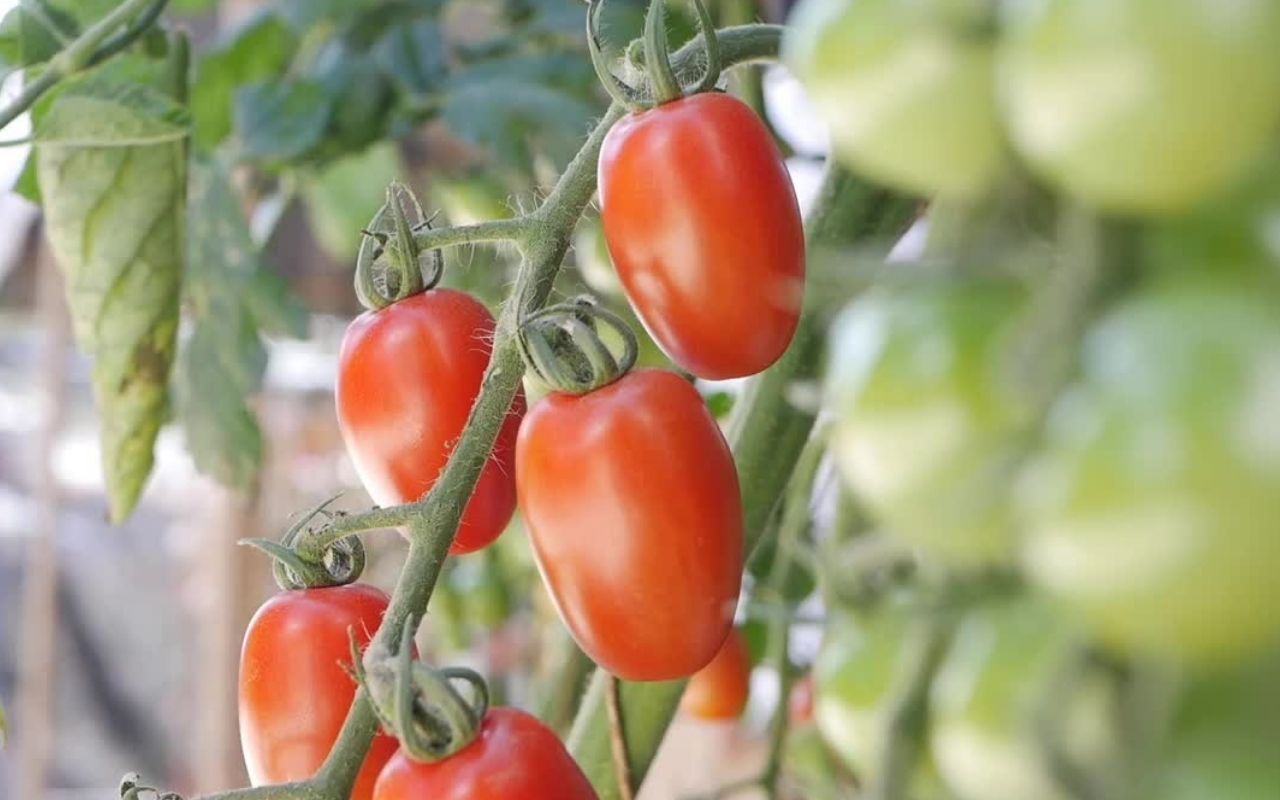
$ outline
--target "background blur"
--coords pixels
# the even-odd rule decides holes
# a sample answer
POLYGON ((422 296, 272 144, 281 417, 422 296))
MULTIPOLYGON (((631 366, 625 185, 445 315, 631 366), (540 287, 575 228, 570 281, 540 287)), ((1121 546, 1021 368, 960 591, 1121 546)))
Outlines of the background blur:
MULTIPOLYGON (((540 89, 545 104, 512 109, 512 96, 501 83, 467 83, 466 107, 405 135, 398 144, 381 143, 273 176, 235 175, 253 201, 247 208, 270 269, 284 278, 306 315, 302 338, 270 337, 262 388, 252 403, 263 433, 263 467, 243 492, 228 489, 198 472, 177 426, 166 427, 157 446, 157 465, 137 512, 120 528, 107 525, 88 361, 71 344, 61 285, 35 207, 10 190, 26 162, 27 146, 0 146, 0 699, 10 719, 10 745, 0 753, 0 797, 61 799, 111 797, 119 775, 137 769, 151 782, 186 794, 245 785, 236 724, 236 668, 242 630, 255 609, 274 589, 267 559, 234 543, 248 536, 279 536, 295 511, 342 491, 341 509, 369 506, 343 449, 333 411, 332 389, 338 344, 346 322, 360 310, 350 286, 359 227, 376 211, 388 180, 399 177, 454 223, 495 216, 531 206, 606 104, 590 70, 581 36, 581 1, 530 3, 473 2, 447 20, 447 35, 459 41, 482 41, 517 21, 540 32, 539 52, 557 57, 540 89)), ((522 536, 512 530, 488 554, 458 560, 439 591, 419 645, 425 654, 478 667, 508 701, 532 708, 531 680, 553 668, 543 656, 563 633, 548 605, 522 536)), ((752 773, 764 748, 762 725, 776 697, 769 673, 757 671, 751 711, 742 725, 678 722, 645 796, 668 797, 752 773)), ((762 80, 773 121, 796 150, 790 164, 803 201, 816 187, 824 145, 820 125, 804 110, 797 86, 778 70, 762 80)), ((215 48, 265 4, 253 0, 175 2, 199 50, 215 48)), ((479 248, 452 257, 446 281, 494 299, 507 283, 508 254, 479 248)), ((609 290, 610 272, 589 219, 572 257, 580 272, 567 281, 609 290)), ((368 536, 372 563, 364 579, 389 590, 404 552, 395 534, 368 536)), ((782 17, 786 3, 717 3, 722 18, 782 17)), ((644 4, 621 1, 613 29, 637 28, 644 4)), ((797 652, 803 660, 816 648, 816 631, 796 628, 797 652)), ((6 128, 4 139, 19 139, 30 131, 25 118, 6 128)), ((286 14, 307 4, 282 2, 286 14)), ((1 14, 17 0, 0 0, 1 14)))

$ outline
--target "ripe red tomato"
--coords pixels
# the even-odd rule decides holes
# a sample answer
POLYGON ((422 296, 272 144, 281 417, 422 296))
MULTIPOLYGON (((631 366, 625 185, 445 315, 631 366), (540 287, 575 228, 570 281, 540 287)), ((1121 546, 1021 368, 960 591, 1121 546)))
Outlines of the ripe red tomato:
POLYGON ((628 681, 653 681, 688 677, 711 661, 731 629, 743 568, 743 523, 739 484, 731 455, 718 426, 693 386, 671 372, 639 369, 602 388, 581 396, 553 392, 533 408, 520 431, 516 453, 516 483, 536 560, 563 620, 583 650, 606 670, 628 681))
POLYGON ((808 725, 813 721, 814 705, 814 682, 812 673, 806 673, 793 684, 788 701, 788 718, 791 725, 797 727, 808 725))
POLYGON ((733 628, 711 662, 692 677, 683 694, 680 705, 681 711, 699 719, 715 721, 735 719, 741 715, 748 701, 751 664, 746 644, 738 630, 733 628))
MULTIPOLYGON (((353 629, 360 646, 364 647, 379 627, 389 602, 385 593, 369 585, 353 585, 282 592, 269 599, 257 612, 247 628, 241 656, 239 682, 239 724, 242 747, 249 776, 254 786, 307 779, 320 767, 337 737, 356 693, 356 685, 345 669, 351 662, 348 631, 353 629)), ((380 734, 374 740, 352 792, 351 800, 370 800, 378 772, 397 749, 396 739, 380 734)))
POLYGON ((429 764, 416 762, 398 751, 379 776, 373 795, 374 800, 512 800, 596 800, 597 794, 576 763, 552 731, 530 715, 512 708, 495 708, 488 711, 475 741, 457 753, 441 761, 429 764))
POLYGON ((801 308, 804 274, 804 238, 798 205, 785 165, 766 128, 747 106, 726 94, 698 94, 623 118, 610 130, 602 146, 599 164, 599 193, 606 240, 628 298, 652 337, 677 364, 702 378, 721 379, 750 375, 765 369, 782 355, 794 334, 801 308))
MULTIPOLYGON (((461 436, 490 357, 494 320, 487 308, 467 294, 447 289, 433 289, 356 318, 347 329, 341 348, 336 396, 339 424, 361 480, 375 502, 382 506, 413 502, 425 496, 443 470, 454 445, 461 436)), ((511 467, 515 436, 526 406, 522 391, 517 395, 465 511, 451 553, 469 553, 490 544, 505 528, 515 508, 515 489, 511 467)))

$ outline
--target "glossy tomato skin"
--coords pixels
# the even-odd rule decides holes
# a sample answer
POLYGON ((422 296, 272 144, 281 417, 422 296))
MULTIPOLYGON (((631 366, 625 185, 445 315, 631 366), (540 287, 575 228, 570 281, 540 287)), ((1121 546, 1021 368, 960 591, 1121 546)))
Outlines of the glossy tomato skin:
POLYGON ((373 794, 373 800, 524 800, 596 800, 597 793, 554 733, 533 717, 516 709, 495 707, 487 713, 476 740, 456 754, 433 764, 417 763, 398 751, 382 771, 373 794))
POLYGON ((698 719, 713 721, 731 720, 740 717, 748 702, 751 667, 750 658, 745 642, 737 629, 733 629, 726 638, 719 651, 709 664, 694 674, 684 690, 680 705, 680 711, 698 719))
MULTIPOLYGON (((343 667, 350 666, 349 629, 363 648, 379 627, 389 602, 385 593, 369 585, 353 584, 347 586, 289 591, 273 596, 256 612, 247 629, 241 655, 239 681, 239 722, 242 747, 249 776, 254 786, 310 778, 320 767, 337 737, 355 695, 356 685, 343 667)), ((378 772, 398 748, 394 738, 380 734, 375 739, 352 792, 351 800, 370 800, 378 772)))
POLYGON ((792 339, 801 309, 805 265, 803 229, 797 201, 784 163, 766 128, 746 105, 727 95, 712 93, 686 97, 622 119, 608 132, 599 157, 599 192, 606 240, 627 296, 648 331, 673 361, 701 378, 723 379, 756 374, 780 358, 792 339))
POLYGON ((731 629, 743 567, 743 522, 739 485, 732 458, 720 430, 693 386, 671 372, 638 369, 609 385, 581 397, 552 392, 526 418, 517 443, 516 476, 522 510, 538 565, 563 620, 585 652, 606 670, 623 679, 637 681, 666 680, 690 676, 711 661, 731 629))
MULTIPOLYGON (((338 417, 343 436, 360 478, 376 503, 383 506, 414 502, 426 494, 442 472, 453 447, 462 434, 491 353, 494 319, 484 306, 466 293, 445 289, 432 289, 377 311, 366 312, 349 325, 341 347, 336 397, 338 417)), ((511 466, 517 430, 526 408, 522 390, 516 397, 464 513, 451 554, 469 553, 488 545, 503 532, 515 509, 515 489, 511 466)))

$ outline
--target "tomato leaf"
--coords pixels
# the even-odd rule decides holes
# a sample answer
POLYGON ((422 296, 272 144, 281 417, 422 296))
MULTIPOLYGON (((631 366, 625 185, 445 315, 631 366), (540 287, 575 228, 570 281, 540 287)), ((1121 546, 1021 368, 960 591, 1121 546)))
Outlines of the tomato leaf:
POLYGON ((519 72, 475 70, 460 74, 449 89, 441 117, 451 131, 460 137, 488 150, 498 161, 508 166, 527 167, 530 140, 554 150, 550 154, 557 162, 564 163, 571 156, 577 138, 588 126, 598 110, 580 98, 557 87, 549 86, 519 72))
POLYGON ((260 13, 233 32, 231 38, 201 59, 191 90, 191 102, 194 125, 193 138, 196 145, 204 149, 212 149, 232 131, 232 102, 238 86, 279 76, 287 67, 297 48, 297 39, 289 28, 279 17, 269 13, 260 13))
POLYGON ((49 239, 66 277, 68 297, 77 342, 94 360, 93 381, 102 427, 102 457, 111 519, 117 523, 129 515, 153 466, 153 444, 167 411, 169 375, 174 353, 183 252, 187 120, 183 109, 160 92, 136 80, 144 76, 159 80, 158 66, 123 58, 63 86, 37 128, 35 153, 49 239))
POLYGON ((325 132, 326 125, 333 112, 333 101, 323 86, 312 80, 260 82, 243 88, 236 94, 234 116, 235 128, 247 157, 268 160, 287 160, 299 157, 320 142, 325 132))
POLYGON ((380 68, 406 93, 421 95, 432 91, 443 81, 448 69, 446 58, 447 54, 444 37, 439 25, 429 20, 418 20, 411 23, 391 27, 373 47, 372 54, 380 68))
POLYGON ((246 401, 259 388, 267 357, 259 331, 264 330, 301 336, 305 328, 305 311, 290 297, 281 279, 264 268, 224 169, 214 162, 196 161, 191 174, 188 264, 184 296, 193 328, 180 353, 175 378, 176 411, 197 469, 226 485, 243 489, 249 487, 260 467, 262 452, 261 430, 246 401))

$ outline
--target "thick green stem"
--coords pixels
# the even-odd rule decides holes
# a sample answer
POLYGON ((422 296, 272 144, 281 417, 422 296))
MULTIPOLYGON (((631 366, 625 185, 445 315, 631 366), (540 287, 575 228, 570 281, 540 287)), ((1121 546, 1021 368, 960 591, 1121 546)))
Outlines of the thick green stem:
MULTIPOLYGON (((511 296, 498 317, 490 361, 464 433, 439 480, 425 498, 417 503, 337 517, 316 535, 329 541, 364 530, 409 525, 410 550, 386 616, 371 646, 391 647, 398 642, 407 619, 422 618, 466 505, 522 379, 524 369, 517 337, 518 323, 546 303, 577 222, 595 192, 597 156, 608 129, 624 114, 624 108, 614 103, 600 121, 540 208, 519 220, 518 232, 508 224, 484 223, 466 228, 473 237, 478 230, 499 231, 519 243, 525 257, 511 296)), ((287 789, 268 787, 205 796, 205 800, 231 800, 235 798, 346 800, 378 725, 365 693, 361 691, 327 760, 313 779, 287 789)), ((734 64, 776 56, 781 29, 773 26, 752 26, 718 32, 725 64, 734 64)), ((434 247, 476 239, 451 240, 448 230, 423 232, 417 237, 421 246, 434 247)), ((674 55, 672 64, 679 70, 693 69, 698 41, 694 40, 674 55)), ((644 723, 646 718, 627 707, 628 723, 644 723)), ((607 726, 600 740, 608 752, 607 726)))
POLYGON ((926 704, 929 687, 945 652, 952 629, 952 622, 937 616, 918 621, 908 640, 904 667, 896 678, 892 696, 879 737, 883 748, 878 767, 864 794, 866 800, 904 800, 921 749, 926 717, 926 704))
MULTIPOLYGON (((803 317, 789 351, 770 369, 753 379, 736 409, 729 434, 742 489, 748 554, 758 543, 812 431, 816 409, 792 403, 792 390, 817 379, 823 354, 824 324, 810 308, 803 317)), ((808 220, 807 237, 810 247, 900 231, 911 220, 915 203, 867 187, 836 167, 828 175, 808 220)), ((660 683, 622 684, 622 698, 633 778, 641 783, 673 716, 684 688, 684 680, 660 683)), ((568 741, 570 750, 588 775, 602 800, 618 800, 610 755, 604 692, 606 675, 597 669, 568 741)))
POLYGON ((136 40, 159 15, 167 0, 127 0, 86 30, 68 46, 53 57, 39 76, 25 86, 16 98, 0 110, 0 130, 34 104, 36 100, 60 81, 84 69, 102 58, 104 53, 111 55, 136 40), (139 23, 130 26, 121 37, 109 38, 113 32, 135 19, 139 23))

